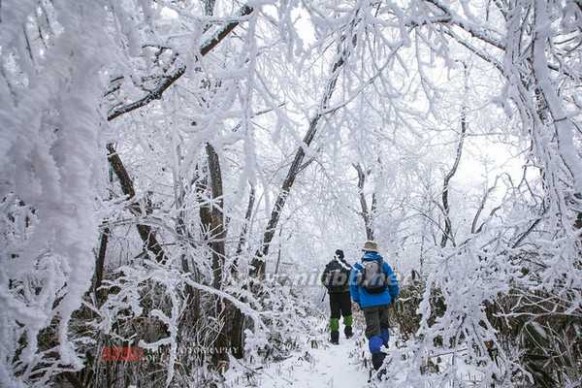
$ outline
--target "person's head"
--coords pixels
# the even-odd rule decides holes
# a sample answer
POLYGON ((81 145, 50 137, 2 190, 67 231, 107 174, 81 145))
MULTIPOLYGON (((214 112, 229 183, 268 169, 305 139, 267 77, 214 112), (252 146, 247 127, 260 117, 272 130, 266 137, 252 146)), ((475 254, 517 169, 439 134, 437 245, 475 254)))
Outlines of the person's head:
POLYGON ((370 241, 366 241, 362 249, 362 251, 367 252, 374 252, 378 253, 378 245, 376 242, 372 241, 368 240, 370 241))
POLYGON ((340 259, 344 259, 344 254, 343 250, 337 249, 335 252, 335 256, 340 259))

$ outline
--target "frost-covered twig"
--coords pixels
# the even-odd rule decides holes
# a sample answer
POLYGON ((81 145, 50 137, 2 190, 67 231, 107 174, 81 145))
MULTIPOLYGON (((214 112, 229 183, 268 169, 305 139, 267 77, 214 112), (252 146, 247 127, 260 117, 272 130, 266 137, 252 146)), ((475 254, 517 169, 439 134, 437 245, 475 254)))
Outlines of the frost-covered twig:
MULTIPOLYGON (((144 97, 132 103, 116 108, 107 115, 107 120, 111 121, 122 115, 140 108, 149 104, 150 102, 161 99, 163 94, 166 90, 186 73, 187 66, 183 65, 177 68, 172 74, 163 76, 157 86, 144 97)), ((228 23, 217 32, 198 49, 201 56, 205 56, 225 38, 229 35, 232 30, 240 23, 240 19, 228 23)), ((238 14, 241 17, 246 16, 252 13, 255 8, 245 5, 239 9, 238 14)))

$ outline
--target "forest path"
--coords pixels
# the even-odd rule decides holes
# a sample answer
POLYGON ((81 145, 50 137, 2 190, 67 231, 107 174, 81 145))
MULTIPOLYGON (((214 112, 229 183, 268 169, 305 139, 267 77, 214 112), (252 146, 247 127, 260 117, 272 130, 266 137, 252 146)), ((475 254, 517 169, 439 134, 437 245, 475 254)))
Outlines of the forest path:
MULTIPOLYGON (((370 358, 367 341, 364 335, 363 317, 356 313, 354 317, 354 336, 347 340, 343 334, 343 324, 340 330, 340 342, 337 346, 329 343, 329 333, 324 329, 327 325, 327 318, 321 320, 321 336, 310 343, 315 345, 315 347, 305 344, 300 351, 292 352, 287 359, 257 368, 253 368, 248 380, 242 382, 240 378, 228 381, 227 386, 271 388, 286 388, 290 387, 307 388, 349 388, 370 387, 376 385, 368 383, 369 375, 369 370, 365 365, 371 366, 370 358)), ((233 367, 237 369, 243 365, 234 363, 233 367)), ((241 373, 236 373, 239 377, 241 373)))
POLYGON ((350 339, 340 338, 340 345, 335 345, 325 342, 317 348, 307 350, 303 353, 295 354, 286 360, 271 365, 261 373, 261 378, 258 386, 266 388, 300 387, 311 388, 329 387, 338 388, 352 388, 366 386, 368 378, 368 372, 362 365, 360 359, 362 355, 359 341, 356 336, 350 339))

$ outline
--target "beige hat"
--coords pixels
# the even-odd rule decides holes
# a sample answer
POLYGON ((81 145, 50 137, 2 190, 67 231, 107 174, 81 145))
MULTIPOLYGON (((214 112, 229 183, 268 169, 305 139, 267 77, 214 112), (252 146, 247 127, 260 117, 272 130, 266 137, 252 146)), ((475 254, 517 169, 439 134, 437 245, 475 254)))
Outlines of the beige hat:
POLYGON ((362 249, 363 251, 378 252, 378 246, 376 242, 372 241, 366 241, 363 248, 362 249))

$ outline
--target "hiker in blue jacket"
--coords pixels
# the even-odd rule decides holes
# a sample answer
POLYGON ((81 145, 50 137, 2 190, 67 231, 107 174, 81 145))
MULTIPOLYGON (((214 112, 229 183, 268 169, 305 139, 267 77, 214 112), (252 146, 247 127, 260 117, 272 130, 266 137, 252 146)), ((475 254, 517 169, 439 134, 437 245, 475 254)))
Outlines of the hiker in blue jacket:
POLYGON ((375 370, 379 370, 382 366, 386 355, 382 350, 382 346, 388 347, 389 333, 388 306, 394 303, 399 294, 399 288, 397 279, 390 265, 384 261, 382 256, 378 252, 378 244, 373 241, 367 241, 362 249, 364 254, 360 262, 354 265, 350 274, 350 293, 353 300, 360 308, 364 314, 366 325, 365 334, 369 341, 369 348, 372 355, 372 363, 375 370))

